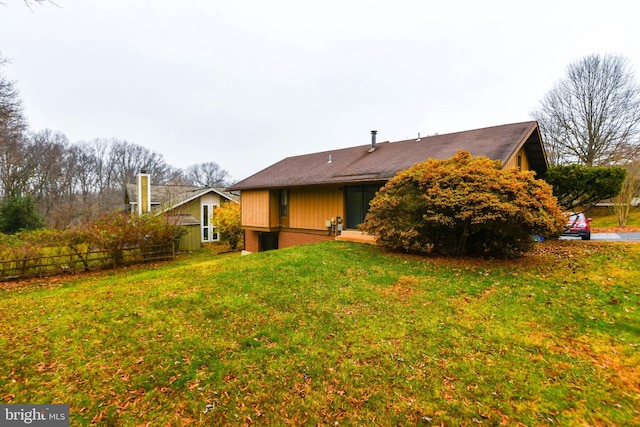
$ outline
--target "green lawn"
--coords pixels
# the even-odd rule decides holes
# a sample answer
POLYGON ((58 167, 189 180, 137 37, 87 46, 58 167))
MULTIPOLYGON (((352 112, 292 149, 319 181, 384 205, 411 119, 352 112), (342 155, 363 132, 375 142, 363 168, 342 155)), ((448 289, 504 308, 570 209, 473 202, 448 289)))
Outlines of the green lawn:
MULTIPOLYGON (((585 214, 593 219, 591 226, 595 228, 614 228, 619 226, 615 215, 607 208, 594 208, 585 214)), ((640 228, 640 208, 634 208, 631 212, 626 226, 632 228, 640 228)))
POLYGON ((370 425, 640 425, 640 244, 569 241, 541 243, 536 253, 517 261, 452 260, 391 254, 377 247, 345 242, 329 242, 240 257, 236 254, 217 256, 204 251, 173 262, 25 284, 0 284, 0 353, 0 403, 69 403, 72 425, 370 425))

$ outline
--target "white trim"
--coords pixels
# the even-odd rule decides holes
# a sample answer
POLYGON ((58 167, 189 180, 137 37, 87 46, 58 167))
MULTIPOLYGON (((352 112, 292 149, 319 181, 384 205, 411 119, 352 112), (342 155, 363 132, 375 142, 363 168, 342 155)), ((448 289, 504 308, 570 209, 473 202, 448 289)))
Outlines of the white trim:
POLYGON ((207 194, 212 193, 216 194, 228 201, 238 204, 241 202, 235 200, 231 198, 227 195, 220 191, 214 188, 209 187, 201 190, 203 191, 196 192, 190 197, 184 200, 178 202, 163 209, 163 213, 174 209, 180 206, 190 202, 198 198, 207 194))
POLYGON ((200 211, 201 215, 201 242, 216 242, 220 240, 220 237, 216 230, 216 227, 212 225, 211 220, 211 216, 214 209, 218 206, 214 203, 201 203, 200 211), (205 209, 208 212, 205 216, 205 209), (212 238, 213 235, 216 238, 212 238))

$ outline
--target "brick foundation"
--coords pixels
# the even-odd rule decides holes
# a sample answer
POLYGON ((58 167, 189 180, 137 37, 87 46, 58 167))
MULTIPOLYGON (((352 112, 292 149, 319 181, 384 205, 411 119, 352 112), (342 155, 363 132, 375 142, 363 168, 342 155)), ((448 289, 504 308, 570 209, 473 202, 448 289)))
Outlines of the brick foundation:
MULTIPOLYGON (((290 232, 292 231, 280 231, 278 234, 278 247, 280 249, 294 246, 319 242, 324 241, 333 240, 335 236, 330 236, 326 234, 320 233, 290 232)), ((245 250, 251 252, 256 253, 260 251, 260 231, 245 230, 245 250)))
POLYGON ((259 233, 255 231, 246 230, 244 238, 245 238, 245 244, 244 246, 245 250, 250 252, 255 253, 259 252, 259 233))

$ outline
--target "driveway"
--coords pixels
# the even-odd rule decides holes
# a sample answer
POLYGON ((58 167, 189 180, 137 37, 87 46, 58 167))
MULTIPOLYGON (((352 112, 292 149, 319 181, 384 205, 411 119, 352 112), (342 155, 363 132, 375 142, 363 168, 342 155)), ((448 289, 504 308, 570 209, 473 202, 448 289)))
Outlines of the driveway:
POLYGON ((626 241, 640 241, 640 232, 635 232, 613 233, 593 233, 592 231, 591 238, 593 240, 603 240, 626 241))
MULTIPOLYGON (((597 233, 591 232, 591 240, 608 241, 640 241, 640 232, 634 232, 612 233, 597 233)), ((575 239, 579 240, 579 238, 565 236, 561 236, 560 239, 575 239)))

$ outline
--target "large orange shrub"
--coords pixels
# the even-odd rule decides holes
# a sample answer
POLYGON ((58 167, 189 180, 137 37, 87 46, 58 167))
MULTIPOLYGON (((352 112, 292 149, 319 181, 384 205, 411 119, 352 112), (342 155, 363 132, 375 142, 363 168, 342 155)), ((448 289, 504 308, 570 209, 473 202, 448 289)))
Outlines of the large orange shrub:
POLYGON ((535 235, 550 237, 558 236, 563 229, 564 219, 553 195, 551 185, 534 177, 534 172, 511 169, 503 170, 500 161, 493 161, 485 157, 473 157, 467 151, 459 151, 455 156, 447 160, 427 160, 399 173, 378 192, 370 204, 370 210, 360 228, 376 236, 378 243, 392 249, 420 253, 433 253, 459 256, 463 255, 480 256, 514 257, 532 249, 535 235))

